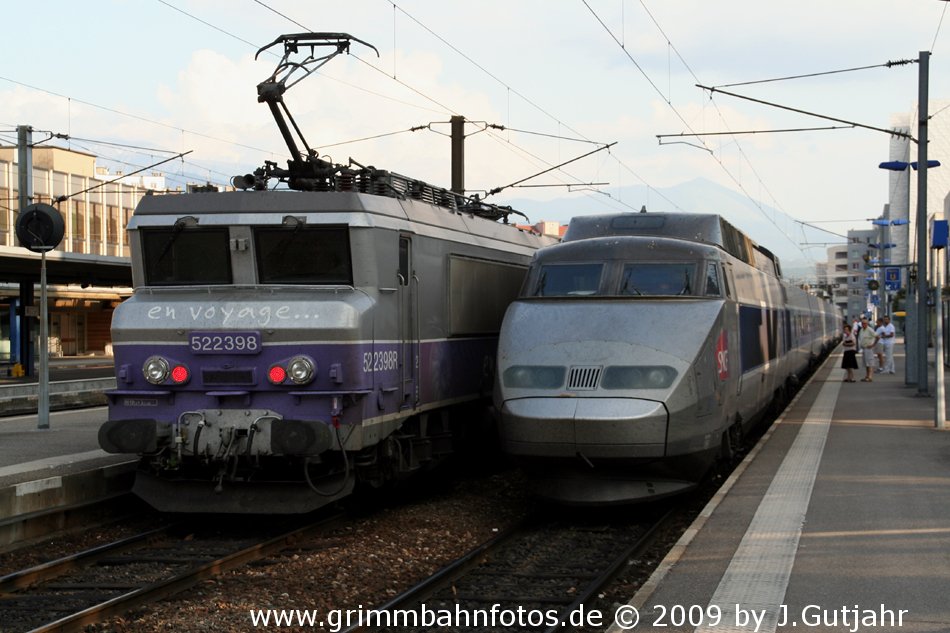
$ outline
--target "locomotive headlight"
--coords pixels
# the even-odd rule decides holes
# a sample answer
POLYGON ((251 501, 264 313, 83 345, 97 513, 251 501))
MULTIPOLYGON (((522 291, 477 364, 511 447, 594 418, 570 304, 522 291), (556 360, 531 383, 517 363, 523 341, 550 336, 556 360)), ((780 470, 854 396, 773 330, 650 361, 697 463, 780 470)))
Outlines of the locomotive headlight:
POLYGON ((163 358, 157 356, 153 356, 146 360, 143 366, 143 374, 145 378, 149 383, 157 385, 164 383, 167 379, 169 375, 169 366, 167 361, 163 358))
POLYGON ((503 383, 505 387, 512 388, 545 389, 557 389, 563 386, 566 371, 564 367, 552 366, 513 366, 506 369, 503 374, 503 383))
POLYGON ((673 367, 665 366, 614 366, 606 368, 600 387, 606 389, 665 389, 671 386, 677 375, 677 371, 673 367))
POLYGON ((294 383, 299 385, 306 384, 312 381, 315 373, 315 368, 313 362, 307 357, 300 356, 294 358, 289 362, 287 367, 289 376, 294 383))

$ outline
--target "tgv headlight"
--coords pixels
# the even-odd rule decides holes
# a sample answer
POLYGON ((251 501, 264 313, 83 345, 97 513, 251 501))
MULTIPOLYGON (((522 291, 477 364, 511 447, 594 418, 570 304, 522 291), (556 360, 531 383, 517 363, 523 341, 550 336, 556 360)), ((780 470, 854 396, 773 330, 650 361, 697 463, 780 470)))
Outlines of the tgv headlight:
POLYGON ((292 359, 287 366, 287 372, 290 378, 294 383, 299 385, 306 384, 312 381, 315 373, 314 363, 307 357, 300 356, 292 359))
POLYGON ((671 386, 677 375, 677 371, 673 368, 668 366, 613 366, 606 368, 600 386, 605 389, 665 389, 671 386))
POLYGON ((564 367, 552 366, 513 366, 506 369, 503 374, 503 383, 505 387, 512 388, 541 389, 557 389, 563 386, 566 371, 564 367))
POLYGON ((145 378, 149 383, 157 385, 164 383, 167 379, 169 375, 169 366, 167 361, 163 358, 155 356, 147 359, 143 366, 143 374, 145 378))

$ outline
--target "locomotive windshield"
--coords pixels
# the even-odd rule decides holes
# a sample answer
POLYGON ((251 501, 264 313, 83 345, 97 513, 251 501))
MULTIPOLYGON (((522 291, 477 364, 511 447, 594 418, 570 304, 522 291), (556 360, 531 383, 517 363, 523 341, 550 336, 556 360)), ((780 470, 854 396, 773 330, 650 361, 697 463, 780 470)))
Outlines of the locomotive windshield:
POLYGON ((542 266, 533 292, 534 296, 564 296, 593 295, 598 293, 603 264, 599 263, 589 264, 551 264, 542 266))
POLYGON ((298 225, 292 228, 257 228, 254 233, 259 282, 263 284, 320 284, 353 285, 348 230, 344 227, 306 227, 298 225))
POLYGON ((142 229, 142 245, 146 284, 151 286, 172 285, 197 285, 230 284, 232 279, 227 228, 200 229, 177 227, 169 228, 142 229))
POLYGON ((698 290, 694 263, 673 263, 639 262, 626 264, 623 270, 619 294, 624 295, 682 296, 696 294, 698 290))

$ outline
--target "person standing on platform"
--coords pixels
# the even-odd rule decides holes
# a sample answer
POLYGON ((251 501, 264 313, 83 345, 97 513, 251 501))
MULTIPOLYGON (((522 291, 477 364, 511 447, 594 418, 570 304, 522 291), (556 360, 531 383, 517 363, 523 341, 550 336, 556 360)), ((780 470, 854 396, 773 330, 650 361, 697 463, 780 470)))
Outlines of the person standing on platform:
POLYGON ((867 317, 863 317, 860 332, 858 336, 858 346, 861 351, 866 371, 866 376, 861 380, 864 382, 873 382, 872 374, 877 362, 874 349, 878 341, 878 337, 869 324, 867 317))
POLYGON ((854 370, 858 369, 857 354, 857 340, 850 325, 845 324, 843 333, 842 344, 844 350, 841 367, 846 370, 846 377, 842 380, 845 382, 855 382, 854 375, 854 370))
POLYGON ((882 317, 878 317, 874 329, 877 339, 877 343, 875 344, 874 351, 878 361, 876 373, 884 373, 884 346, 883 342, 884 326, 884 321, 882 317))
POLYGON ((885 316, 883 321, 884 325, 882 331, 882 341, 884 349, 884 358, 883 373, 895 374, 894 355, 894 346, 896 338, 896 328, 890 320, 890 316, 885 316))

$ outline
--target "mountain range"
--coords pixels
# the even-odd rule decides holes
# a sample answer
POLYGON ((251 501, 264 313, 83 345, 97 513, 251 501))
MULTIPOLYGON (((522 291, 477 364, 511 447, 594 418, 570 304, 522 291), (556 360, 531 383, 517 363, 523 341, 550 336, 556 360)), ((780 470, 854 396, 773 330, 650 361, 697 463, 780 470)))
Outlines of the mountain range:
MULTIPOLYGON (((648 212, 679 212, 719 214, 763 247, 767 248, 779 257, 785 278, 814 281, 816 276, 815 263, 826 261, 826 242, 837 240, 834 236, 802 224, 778 210, 742 194, 703 178, 698 178, 671 187, 659 189, 642 186, 631 186, 610 190, 610 196, 628 206, 632 213, 645 206, 648 212), (821 243, 820 247, 807 248, 803 243, 821 243)), ((566 225, 574 216, 613 213, 622 206, 616 202, 603 204, 591 197, 605 195, 592 191, 588 197, 577 194, 544 201, 524 199, 511 199, 505 203, 526 214, 532 223, 543 221, 555 221, 566 225)))

